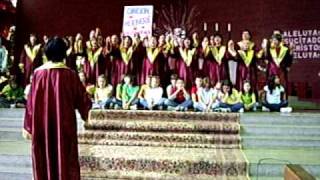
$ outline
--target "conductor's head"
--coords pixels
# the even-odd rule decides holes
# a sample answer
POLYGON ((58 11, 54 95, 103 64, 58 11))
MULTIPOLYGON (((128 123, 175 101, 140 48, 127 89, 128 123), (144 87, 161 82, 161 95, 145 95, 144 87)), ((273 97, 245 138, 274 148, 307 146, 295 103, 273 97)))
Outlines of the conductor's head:
POLYGON ((53 37, 55 38, 50 39, 46 45, 44 51, 45 49, 45 53, 48 59, 49 60, 53 62, 62 62, 66 56, 66 53, 67 47, 65 43, 62 38, 57 37, 53 37))

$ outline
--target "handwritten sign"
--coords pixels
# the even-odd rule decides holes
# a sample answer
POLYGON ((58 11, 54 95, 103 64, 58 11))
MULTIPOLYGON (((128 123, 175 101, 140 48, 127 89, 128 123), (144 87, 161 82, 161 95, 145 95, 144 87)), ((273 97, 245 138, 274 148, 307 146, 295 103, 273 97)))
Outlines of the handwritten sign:
POLYGON ((148 36, 152 35, 153 12, 153 6, 151 5, 148 5, 144 6, 125 6, 124 9, 123 27, 123 31, 124 35, 131 36, 132 38, 134 34, 139 33, 142 38, 148 36))
POLYGON ((315 60, 320 60, 320 30, 318 29, 308 29, 304 30, 288 30, 283 33, 284 40, 287 44, 291 44, 291 43, 295 45, 294 54, 294 59, 315 60))

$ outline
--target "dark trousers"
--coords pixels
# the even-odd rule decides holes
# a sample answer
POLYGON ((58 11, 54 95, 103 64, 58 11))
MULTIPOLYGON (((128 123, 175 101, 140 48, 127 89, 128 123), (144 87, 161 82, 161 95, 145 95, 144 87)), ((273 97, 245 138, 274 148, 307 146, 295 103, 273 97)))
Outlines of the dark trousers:
POLYGON ((288 101, 286 100, 281 101, 279 104, 271 104, 267 102, 263 102, 262 105, 266 107, 271 111, 275 112, 275 111, 279 112, 280 110, 280 108, 285 107, 289 106, 288 105, 288 101))

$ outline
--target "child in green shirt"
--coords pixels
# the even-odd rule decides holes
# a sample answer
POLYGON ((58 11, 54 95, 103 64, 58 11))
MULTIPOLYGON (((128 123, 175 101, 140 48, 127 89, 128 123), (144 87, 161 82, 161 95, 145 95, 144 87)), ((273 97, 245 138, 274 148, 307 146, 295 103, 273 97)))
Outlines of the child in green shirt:
POLYGON ((18 85, 14 80, 10 80, 8 84, 4 87, 0 93, 0 107, 9 108, 10 106, 13 107, 24 107, 25 102, 24 97, 24 89, 20 87, 18 87, 18 85))
POLYGON ((134 82, 134 80, 132 76, 127 75, 127 76, 124 77, 124 84, 121 89, 122 107, 124 109, 137 109, 138 102, 139 102, 137 97, 139 90, 139 86, 136 86, 134 82))
POLYGON ((243 85, 243 88, 240 94, 241 94, 241 100, 244 106, 244 110, 247 111, 256 111, 256 96, 254 92, 252 91, 251 86, 249 81, 245 81, 243 85))

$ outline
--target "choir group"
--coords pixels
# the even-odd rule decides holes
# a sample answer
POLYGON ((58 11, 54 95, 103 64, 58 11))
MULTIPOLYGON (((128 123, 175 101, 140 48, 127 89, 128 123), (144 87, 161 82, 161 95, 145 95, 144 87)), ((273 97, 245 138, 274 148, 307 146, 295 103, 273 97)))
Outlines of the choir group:
MULTIPOLYGON (((68 36, 63 39, 67 45, 65 64, 79 74, 80 79, 93 99, 93 108, 138 109, 164 109, 182 111, 193 109, 197 111, 230 111, 234 112, 255 111, 260 108, 265 111, 289 111, 286 91, 288 79, 288 74, 292 61, 293 48, 283 41, 281 31, 275 30, 270 39, 264 39, 259 47, 253 42, 250 31, 246 30, 242 31, 242 40, 236 43, 231 39, 226 44, 220 34, 200 38, 196 32, 190 37, 182 37, 172 34, 140 38, 139 34, 135 34, 133 37, 121 35, 114 35, 103 38, 100 29, 90 31, 88 42, 83 37, 79 32, 75 37, 68 36), (258 89, 258 71, 264 72, 267 81, 263 89, 258 89), (235 68, 230 66, 236 64, 235 68)), ((39 43, 35 35, 31 33, 29 42, 24 46, 18 66, 22 77, 21 86, 28 88, 34 70, 49 61, 46 57, 43 50, 49 38, 43 35, 43 42, 39 43)), ((12 90, 9 83, 6 91, 2 90, 1 95, 9 94, 8 89, 12 90)))

